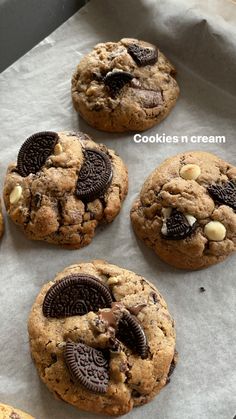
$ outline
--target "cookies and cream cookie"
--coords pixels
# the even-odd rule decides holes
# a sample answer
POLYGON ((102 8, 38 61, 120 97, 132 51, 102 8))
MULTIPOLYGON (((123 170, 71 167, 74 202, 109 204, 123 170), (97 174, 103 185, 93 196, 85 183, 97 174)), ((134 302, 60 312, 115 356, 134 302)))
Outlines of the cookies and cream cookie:
POLYGON ((117 42, 110 42, 97 44, 92 51, 83 58, 77 67, 72 79, 72 96, 74 107, 87 122, 94 127, 101 130, 115 132, 132 131, 142 131, 151 127, 165 118, 175 104, 179 93, 179 89, 175 77, 175 69, 159 49, 150 43, 134 39, 125 38, 117 42))
POLYGON ((111 222, 118 214, 128 189, 128 179, 127 170, 122 160, 114 151, 109 149, 104 145, 95 143, 86 135, 82 133, 48 132, 36 133, 26 140, 19 150, 17 162, 9 165, 4 188, 4 200, 8 214, 13 221, 20 226, 28 238, 36 240, 42 240, 56 244, 61 244, 70 248, 79 248, 90 243, 94 235, 97 225, 103 222, 111 222))
POLYGON ((0 403, 0 419, 34 419, 33 417, 26 413, 18 409, 16 409, 8 405, 0 403))
POLYGON ((174 322, 168 311, 166 303, 154 285, 141 276, 101 260, 96 260, 89 263, 80 263, 68 267, 56 275, 55 279, 43 286, 31 310, 28 326, 31 352, 39 374, 43 381, 56 397, 84 410, 112 415, 121 415, 127 413, 134 407, 148 402, 167 384, 176 362, 174 322))
POLYGON ((145 182, 137 199, 133 205, 131 212, 131 219, 136 234, 166 262, 176 267, 186 269, 199 269, 222 261, 236 249, 236 167, 235 167, 214 155, 206 152, 185 152, 166 160, 152 172, 145 182))

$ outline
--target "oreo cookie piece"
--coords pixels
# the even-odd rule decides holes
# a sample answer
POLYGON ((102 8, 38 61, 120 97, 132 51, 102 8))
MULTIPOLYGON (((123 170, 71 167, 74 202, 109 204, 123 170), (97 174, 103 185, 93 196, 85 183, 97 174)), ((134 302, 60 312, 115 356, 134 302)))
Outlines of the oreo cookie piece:
POLYGON ((72 378, 82 385, 87 389, 93 392, 102 393, 106 393, 108 387, 109 377, 109 367, 108 360, 102 351, 88 346, 83 343, 75 343, 70 340, 68 340, 66 344, 65 353, 64 351, 65 361, 72 378))
POLYGON ((58 140, 58 134, 54 132, 46 131, 42 132, 36 133, 30 137, 24 142, 19 151, 17 161, 17 167, 18 171, 21 176, 25 177, 32 173, 35 174, 43 167, 47 159, 53 152, 55 146, 58 140))
POLYGON ((232 180, 221 185, 212 185, 207 188, 209 193, 213 199, 215 201, 219 203, 227 205, 236 210, 236 181, 232 180))
POLYGON ((112 295, 108 287, 95 277, 85 274, 74 274, 66 277, 62 280, 54 284, 48 291, 44 299, 42 310, 45 317, 52 317, 56 318, 74 316, 79 315, 83 315, 91 311, 97 312, 100 308, 111 307, 112 301, 112 295))
POLYGON ((189 223, 187 219, 184 214, 180 212, 176 209, 173 209, 169 218, 167 218, 166 223, 166 234, 161 233, 163 238, 167 239, 176 240, 181 240, 191 235, 195 230, 197 226, 197 222, 194 222, 191 226, 189 223))
POLYGON ((134 60, 138 66, 141 66, 152 65, 156 63, 158 59, 158 49, 156 48, 144 48, 136 44, 133 44, 129 45, 127 50, 130 55, 134 60))
POLYGON ((116 96, 124 86, 132 80, 134 76, 130 73, 125 71, 121 71, 117 70, 118 71, 112 71, 107 73, 105 77, 103 78, 104 84, 108 87, 110 91, 113 96, 116 96))
POLYGON ((85 161, 79 173, 76 189, 75 193, 78 198, 86 202, 90 202, 102 196, 108 187, 111 181, 112 177, 112 167, 111 162, 108 156, 104 153, 96 149, 85 149, 84 152, 85 161))
POLYGON ((148 354, 148 348, 147 339, 144 331, 142 327, 136 318, 132 315, 128 313, 124 312, 121 317, 118 323, 117 327, 116 338, 126 345, 128 347, 139 355, 143 359, 147 358, 148 354))

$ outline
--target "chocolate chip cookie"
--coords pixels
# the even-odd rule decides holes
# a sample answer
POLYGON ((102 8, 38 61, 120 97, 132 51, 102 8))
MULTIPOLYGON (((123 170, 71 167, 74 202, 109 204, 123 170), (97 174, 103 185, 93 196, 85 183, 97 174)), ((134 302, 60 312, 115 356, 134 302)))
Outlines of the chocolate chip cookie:
POLYGON ((178 268, 193 270, 206 267, 222 261, 236 249, 236 168, 223 160, 212 154, 204 152, 186 152, 165 160, 147 179, 142 188, 139 196, 133 205, 131 212, 131 218, 136 234, 166 262, 178 268))
POLYGON ((101 130, 114 132, 135 131, 143 131, 158 123, 166 117, 176 102, 180 90, 175 79, 176 72, 173 66, 156 46, 146 42, 134 39, 125 38, 117 42, 110 42, 97 44, 92 51, 81 60, 72 78, 72 96, 74 107, 87 122, 94 127, 101 130))
POLYGON ((4 195, 5 206, 10 217, 16 224, 20 225, 27 237, 36 240, 42 240, 56 244, 61 244, 69 248, 80 248, 90 243, 94 235, 97 225, 103 222, 111 222, 118 214, 128 189, 128 179, 127 170, 122 160, 113 150, 107 149, 105 145, 95 143, 84 133, 44 132, 35 134, 26 140, 19 151, 17 161, 9 166, 5 180, 4 195))
POLYGON ((8 405, 7 405, 0 403, 0 419, 34 419, 33 417, 26 413, 18 409, 16 409, 8 405))
POLYGON ((28 326, 31 352, 39 374, 43 381, 56 397, 84 410, 112 415, 123 415, 136 406, 146 403, 154 397, 168 381, 176 362, 174 322, 169 313, 165 302, 155 287, 144 278, 132 272, 96 259, 92 262, 72 265, 56 276, 55 280, 48 283, 41 290, 31 310, 28 326))

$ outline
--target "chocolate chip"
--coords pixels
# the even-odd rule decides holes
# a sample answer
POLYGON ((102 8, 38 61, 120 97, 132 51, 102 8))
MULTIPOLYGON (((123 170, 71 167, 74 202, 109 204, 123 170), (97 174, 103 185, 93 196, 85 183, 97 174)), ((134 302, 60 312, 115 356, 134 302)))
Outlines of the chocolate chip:
POLYGON ((109 367, 108 360, 104 353, 100 350, 90 347, 82 343, 75 343, 69 340, 67 341, 65 350, 64 354, 66 363, 72 378, 82 385, 87 389, 94 392, 100 393, 104 393, 107 391, 109 379, 109 367))
POLYGON ((84 149, 84 155, 85 161, 79 173, 75 193, 78 198, 86 202, 90 202, 103 195, 108 187, 111 181, 112 177, 112 167, 111 162, 108 156, 104 153, 98 150, 94 149, 84 149))
POLYGON ((42 168, 45 163, 47 159, 53 152, 55 146, 58 140, 58 134, 54 132, 40 132, 33 135, 26 140, 21 147, 18 154, 17 163, 17 167, 18 171, 21 176, 25 177, 32 173, 35 174, 42 168))
POLYGON ((159 106, 163 104, 163 100, 162 95, 160 91, 147 90, 143 89, 135 89, 134 94, 135 98, 140 100, 141 103, 144 108, 153 108, 159 106))
POLYGON ((183 213, 179 212, 177 209, 173 209, 169 218, 167 218, 166 223, 167 230, 166 234, 162 234, 162 237, 173 240, 181 240, 191 235, 195 230, 197 226, 197 222, 196 222, 191 226, 188 222, 186 218, 183 213))
POLYGON ((157 294, 155 292, 151 292, 150 295, 153 299, 154 304, 157 304, 159 301, 157 294))
POLYGON ((138 398, 142 396, 141 393, 140 393, 135 389, 133 389, 131 395, 133 398, 138 398))
POLYGON ((229 206, 236 210, 236 182, 233 180, 230 181, 225 183, 221 185, 212 185, 207 188, 209 193, 213 199, 215 201, 229 206))
POLYGON ((130 73, 125 71, 121 71, 117 70, 117 71, 108 72, 104 78, 103 80, 105 85, 109 88, 110 91, 113 96, 116 96, 125 85, 131 81, 134 76, 130 73))
POLYGON ((36 208, 39 208, 41 204, 42 196, 40 193, 36 192, 33 198, 33 202, 36 208))
POLYGON ((148 354, 148 347, 147 340, 146 336, 142 327, 135 317, 128 313, 124 312, 121 317, 118 323, 116 337, 123 343, 132 350, 140 355, 142 359, 147 358, 148 354))
POLYGON ((112 303, 112 296, 108 287, 95 277, 85 274, 74 274, 66 277, 62 280, 55 283, 48 291, 44 299, 43 306, 43 313, 45 317, 65 317, 79 315, 83 315, 91 311, 97 312, 101 308, 110 307, 112 303))
POLYGON ((132 44, 128 46, 128 52, 134 60, 138 66, 141 66, 152 65, 156 63, 158 59, 158 49, 156 48, 144 48, 136 44, 132 44))

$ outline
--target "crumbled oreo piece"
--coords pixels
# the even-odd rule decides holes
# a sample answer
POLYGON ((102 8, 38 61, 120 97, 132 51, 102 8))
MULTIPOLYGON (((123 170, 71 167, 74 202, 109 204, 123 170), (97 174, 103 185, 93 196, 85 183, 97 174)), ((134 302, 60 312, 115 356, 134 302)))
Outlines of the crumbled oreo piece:
POLYGON ((136 44, 132 44, 128 46, 128 52, 138 66, 154 65, 157 62, 158 58, 158 49, 156 48, 144 48, 136 44))
POLYGON ((207 188, 209 193, 213 199, 215 201, 221 204, 224 204, 229 206, 235 210, 236 210, 236 181, 232 180, 221 185, 211 185, 207 188))
POLYGON ((120 93, 121 89, 132 80, 134 76, 130 73, 129 72, 116 70, 117 71, 108 72, 104 78, 103 79, 104 83, 109 89, 113 97, 120 93))
POLYGON ((190 225, 187 219, 184 215, 184 214, 180 212, 176 209, 173 209, 169 218, 166 219, 166 234, 161 233, 163 238, 167 239, 176 240, 181 240, 189 236, 194 232, 197 227, 197 222, 196 222, 192 225, 190 225))
POLYGON ((47 131, 45 132, 40 132, 33 135, 26 140, 21 147, 18 154, 17 163, 17 167, 18 171, 21 176, 25 177, 32 173, 36 174, 44 165, 49 156, 53 153, 55 146, 58 141, 58 134, 54 132, 47 131))
POLYGON ((84 149, 84 155, 85 161, 79 173, 75 193, 78 198, 86 202, 90 202, 100 197, 104 194, 108 187, 112 179, 112 165, 110 159, 108 155, 96 149, 84 149))
POLYGON ((109 379, 109 368, 108 359, 102 351, 86 345, 83 343, 75 343, 68 339, 64 353, 65 361, 72 378, 87 389, 93 392, 102 393, 106 393, 108 387, 109 379))
POLYGON ((73 316, 78 315, 83 315, 91 311, 97 312, 100 308, 111 307, 112 301, 112 295, 108 287, 95 277, 85 274, 74 274, 66 277, 60 281, 55 283, 47 292, 43 303, 43 313, 45 317, 54 317, 56 318, 73 316))
POLYGON ((148 354, 148 348, 147 339, 144 331, 141 325, 136 318, 132 315, 128 313, 124 312, 121 317, 117 325, 116 338, 120 340, 124 344, 134 352, 141 356, 142 360, 143 359, 147 358, 148 354))

